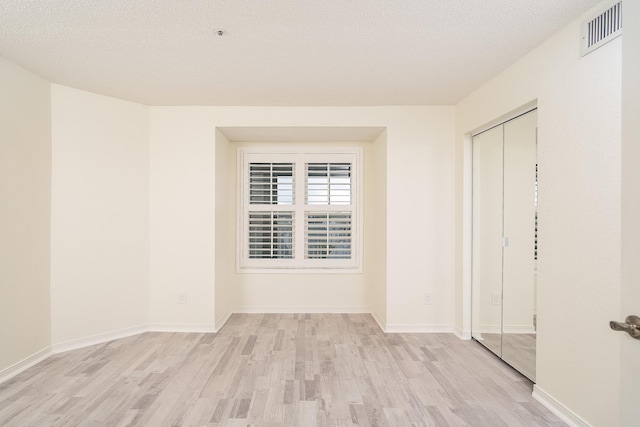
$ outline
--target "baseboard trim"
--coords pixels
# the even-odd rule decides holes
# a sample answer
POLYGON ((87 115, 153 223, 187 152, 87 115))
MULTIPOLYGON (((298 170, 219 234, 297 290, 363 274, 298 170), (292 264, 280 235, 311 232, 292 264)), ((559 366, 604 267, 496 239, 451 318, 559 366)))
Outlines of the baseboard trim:
POLYGON ((52 352, 55 354, 99 344, 147 332, 149 331, 149 325, 145 324, 104 333, 82 338, 67 341, 55 344, 52 345, 52 352))
POLYGON ((50 346, 45 348, 12 365, 0 371, 0 385, 40 362, 44 360, 53 354, 50 346))
POLYGON ((249 314, 320 314, 324 313, 331 314, 341 314, 345 313, 364 314, 369 314, 371 310, 361 307, 286 307, 235 307, 232 313, 249 314))
POLYGON ((592 427, 591 425, 553 397, 547 393, 535 384, 534 385, 532 396, 539 402, 571 427, 592 427))
POLYGON ((384 332, 387 333, 454 333, 454 329, 453 325, 425 324, 387 324, 384 332))
POLYGON ((490 334, 500 334, 502 333, 502 329, 501 325, 480 325, 480 326, 476 332, 490 334))
POLYGON ((148 332, 166 332, 173 333, 171 332, 186 333, 216 333, 216 326, 209 324, 184 324, 158 323, 148 324, 148 332))
POLYGON ((499 325, 481 325, 478 332, 482 333, 491 334, 535 334, 537 329, 532 325, 525 325, 505 326, 503 327, 499 325))
POLYGON ((382 332, 383 331, 384 332, 386 328, 386 322, 383 321, 381 316, 377 313, 372 312, 370 313, 378 325, 382 332))
POLYGON ((222 316, 218 319, 216 320, 215 325, 215 333, 219 332, 229 319, 233 313, 232 312, 228 312, 222 316))
POLYGON ((464 331, 457 327, 453 327, 453 334, 457 336, 459 339, 464 340, 470 340, 471 338, 471 331, 464 331))
POLYGON ((534 326, 532 325, 521 325, 517 326, 507 326, 503 327, 503 329, 502 333, 505 334, 536 334, 536 330, 534 326))

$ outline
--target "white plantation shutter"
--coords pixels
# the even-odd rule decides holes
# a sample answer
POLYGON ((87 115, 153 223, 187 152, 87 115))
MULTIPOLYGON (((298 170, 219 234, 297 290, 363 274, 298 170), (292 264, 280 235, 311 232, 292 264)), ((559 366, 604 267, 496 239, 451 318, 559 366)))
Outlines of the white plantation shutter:
POLYGON ((258 212, 249 212, 249 258, 254 259, 282 259, 293 258, 293 212, 266 212, 262 211, 258 212))
POLYGON ((305 241, 305 257, 308 259, 350 259, 352 254, 352 230, 351 212, 309 212, 306 214, 305 241))
POLYGON ((294 167, 293 163, 251 163, 249 167, 249 200, 250 204, 293 204, 295 195, 293 185, 294 167))
POLYGON ((323 163, 315 162, 305 164, 305 175, 306 187, 305 198, 308 209, 315 209, 305 213, 305 259, 351 259, 352 253, 352 212, 344 210, 350 208, 352 198, 351 163, 323 163), (315 211, 319 206, 324 206, 324 211, 315 211))
POLYGON ((239 271, 244 269, 259 270, 266 272, 306 269, 321 272, 344 269, 354 272, 361 272, 360 240, 361 214, 359 210, 362 194, 359 188, 358 167, 362 150, 358 148, 333 151, 329 150, 263 150, 256 148, 239 148, 239 162, 242 166, 239 180, 242 190, 239 209, 238 248, 239 271))
POLYGON ((306 200, 308 205, 351 205, 351 163, 306 163, 306 200))

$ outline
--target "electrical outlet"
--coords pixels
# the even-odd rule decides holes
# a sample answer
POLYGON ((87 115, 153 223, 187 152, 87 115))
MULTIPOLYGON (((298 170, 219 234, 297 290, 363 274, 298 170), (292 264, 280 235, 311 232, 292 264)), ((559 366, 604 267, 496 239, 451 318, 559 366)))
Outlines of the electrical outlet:
POLYGON ((180 304, 186 304, 187 297, 187 293, 185 292, 179 292, 178 295, 177 303, 180 304))
POLYGON ((502 297, 500 293, 493 293, 492 296, 492 305, 501 305, 502 301, 502 297))
POLYGON ((428 292, 424 293, 424 305, 432 305, 432 293, 428 292))

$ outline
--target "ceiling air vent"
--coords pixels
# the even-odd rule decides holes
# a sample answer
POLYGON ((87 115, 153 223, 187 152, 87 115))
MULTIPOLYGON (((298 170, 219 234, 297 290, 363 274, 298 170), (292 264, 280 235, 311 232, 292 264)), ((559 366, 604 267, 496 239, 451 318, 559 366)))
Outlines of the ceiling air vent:
POLYGON ((582 26, 582 47, 581 52, 582 56, 587 54, 598 48, 622 34, 622 18, 621 11, 622 1, 619 1, 614 4, 603 11, 593 18, 584 22, 582 26))

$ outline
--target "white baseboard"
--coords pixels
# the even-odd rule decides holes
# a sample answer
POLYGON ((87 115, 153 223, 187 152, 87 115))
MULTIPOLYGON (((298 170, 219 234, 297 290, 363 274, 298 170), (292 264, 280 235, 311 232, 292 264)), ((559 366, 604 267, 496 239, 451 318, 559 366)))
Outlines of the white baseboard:
POLYGON ((233 313, 230 311, 228 312, 217 319, 216 318, 215 325, 215 332, 219 332, 229 319, 233 313))
POLYGON ((491 325, 480 325, 479 332, 489 334, 502 334, 500 333, 509 334, 535 334, 537 329, 532 325, 515 325, 511 326, 491 325))
POLYGON ((484 325, 480 325, 479 330, 474 332, 476 332, 490 334, 501 334, 502 332, 502 328, 500 324, 494 325, 486 324, 484 325))
POLYGON ((50 346, 45 348, 14 364, 0 371, 0 384, 5 382, 31 367, 44 360, 53 354, 50 346))
POLYGON ((325 313, 332 314, 355 313, 361 314, 371 312, 367 308, 359 307, 251 307, 244 306, 246 307, 238 307, 234 308, 233 313, 252 314, 318 314, 325 313))
POLYGON ((386 322, 383 321, 381 316, 377 313, 371 312, 373 313, 370 313, 378 325, 382 332, 383 331, 384 332, 386 328, 386 322))
POLYGON ((470 340, 471 338, 471 331, 466 331, 456 327, 454 327, 452 332, 455 335, 460 339, 463 340, 470 340))
POLYGON ((534 326, 532 325, 516 325, 514 326, 504 326, 503 329, 503 333, 506 334, 536 334, 536 330, 534 326))
POLYGON ((591 427, 591 425, 557 400, 536 385, 534 384, 532 396, 539 402, 571 427, 591 427))
POLYGON ((385 333, 453 333, 454 329, 453 325, 425 324, 386 324, 385 333))
POLYGON ((216 332, 216 326, 209 324, 185 324, 156 323, 148 325, 148 331, 153 332, 169 332, 192 333, 212 333, 216 332))
POLYGON ((99 334, 87 337, 71 340, 65 342, 53 344, 52 349, 53 353, 59 353, 77 349, 107 342, 143 333, 149 331, 149 325, 141 325, 99 334))

